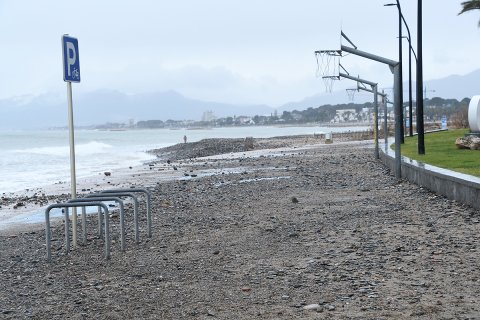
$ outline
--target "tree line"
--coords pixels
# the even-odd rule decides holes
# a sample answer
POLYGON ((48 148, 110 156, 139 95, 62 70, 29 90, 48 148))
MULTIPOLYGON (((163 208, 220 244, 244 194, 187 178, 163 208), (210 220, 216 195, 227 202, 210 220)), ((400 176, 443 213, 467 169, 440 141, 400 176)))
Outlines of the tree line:
MULTIPOLYGON (((373 103, 367 102, 362 104, 348 103, 350 104, 324 105, 317 107, 310 107, 304 110, 300 110, 284 111, 280 113, 276 111, 269 115, 256 115, 252 117, 240 116, 232 116, 214 119, 210 121, 160 120, 151 120, 139 121, 135 124, 135 128, 143 129, 164 128, 195 127, 220 126, 237 126, 260 125, 291 124, 323 123, 327 123, 334 119, 338 110, 353 110, 358 114, 367 109, 373 112, 373 103)), ((424 113, 426 121, 440 121, 443 116, 461 123, 468 123, 467 117, 468 107, 470 99, 466 98, 460 101, 453 99, 444 99, 439 97, 435 97, 430 99, 425 99, 424 104, 424 113)), ((404 102, 404 107, 408 107, 408 102, 404 102)), ((389 106, 388 110, 391 111, 393 107, 389 106)), ((356 117, 361 121, 362 117, 356 117)))

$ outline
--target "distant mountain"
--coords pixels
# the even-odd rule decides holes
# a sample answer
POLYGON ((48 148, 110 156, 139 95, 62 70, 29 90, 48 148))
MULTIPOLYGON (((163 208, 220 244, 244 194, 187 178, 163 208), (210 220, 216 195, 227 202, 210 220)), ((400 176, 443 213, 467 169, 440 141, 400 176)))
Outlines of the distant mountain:
MULTIPOLYGON (((111 90, 98 90, 93 92, 80 95, 74 95, 74 106, 75 124, 81 126, 100 124, 111 122, 126 122, 130 119, 141 120, 201 120, 202 114, 206 111, 213 111, 216 117, 236 116, 270 115, 275 109, 265 105, 239 105, 224 103, 203 101, 189 98, 173 91, 131 95, 111 90)), ((45 94, 40 96, 24 96, 0 100, 0 129, 10 128, 41 128, 67 125, 67 108, 66 97, 62 95, 45 94)), ((427 98, 439 97, 447 99, 452 98, 460 100, 480 93, 480 69, 465 75, 454 75, 441 79, 426 81, 427 98)), ((286 103, 276 109, 280 114, 284 111, 303 110, 329 104, 333 105, 351 103, 344 89, 331 93, 320 93, 295 102, 286 103)), ((354 103, 372 102, 372 95, 367 93, 356 93, 354 103)), ((406 82, 404 88, 404 101, 408 99, 406 82)))
MULTIPOLYGON (((141 120, 200 120, 205 111, 213 111, 215 116, 220 117, 245 115, 249 116, 271 114, 275 109, 265 105, 237 105, 224 103, 203 101, 188 98, 174 91, 150 93, 146 94, 128 95, 117 91, 105 90, 99 90, 74 97, 74 107, 75 125, 81 126, 114 122, 126 122, 130 119, 141 120)), ((67 125, 67 110, 66 97, 59 97, 48 95, 34 97, 22 97, 0 101, 0 129, 5 128, 47 127, 62 126, 67 125)))
MULTIPOLYGON (((426 89, 426 98, 440 97, 446 99, 456 99, 460 101, 464 98, 470 98, 474 95, 480 95, 480 69, 464 75, 453 75, 440 79, 425 81, 424 86, 426 89)), ((300 110, 304 110, 310 107, 316 107, 329 104, 336 105, 334 104, 350 103, 349 99, 345 90, 340 90, 330 93, 321 93, 308 97, 300 101, 287 103, 277 108, 277 112, 290 111, 295 109, 300 110)), ((357 93, 353 102, 358 103, 371 102, 373 99, 371 94, 357 93)), ((404 82, 404 101, 408 101, 408 82, 404 82)), ((415 95, 416 82, 412 80, 413 96, 414 101, 415 95)))
POLYGON ((427 90, 427 97, 429 98, 433 97, 454 98, 461 101, 464 98, 470 98, 474 95, 480 95, 480 69, 479 69, 465 75, 452 75, 442 79, 426 81, 425 86, 427 90))

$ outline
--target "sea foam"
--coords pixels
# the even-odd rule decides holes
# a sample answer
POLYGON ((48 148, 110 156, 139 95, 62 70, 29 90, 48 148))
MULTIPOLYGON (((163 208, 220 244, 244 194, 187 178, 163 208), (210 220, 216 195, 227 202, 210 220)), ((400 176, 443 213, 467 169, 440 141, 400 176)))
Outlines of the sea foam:
MULTIPOLYGON (((60 146, 38 147, 16 150, 11 150, 10 153, 25 154, 43 155, 50 156, 68 156, 70 148, 67 144, 64 146, 60 146)), ((94 141, 89 141, 91 142, 80 144, 76 144, 75 149, 76 155, 81 156, 85 156, 99 154, 110 153, 114 146, 102 142, 94 141)))

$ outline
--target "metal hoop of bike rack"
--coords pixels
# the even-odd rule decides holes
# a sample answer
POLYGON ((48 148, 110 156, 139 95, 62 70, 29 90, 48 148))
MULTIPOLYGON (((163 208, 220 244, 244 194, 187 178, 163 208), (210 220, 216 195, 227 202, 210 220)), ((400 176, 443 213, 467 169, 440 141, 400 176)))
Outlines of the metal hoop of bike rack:
POLYGON ((119 192, 140 193, 144 193, 146 197, 147 220, 148 237, 152 238, 152 228, 151 207, 151 194, 147 189, 141 188, 127 188, 125 189, 114 189, 101 191, 101 193, 115 193, 119 192))
MULTIPOLYGON (((125 232, 124 215, 125 217, 124 210, 124 205, 123 200, 117 197, 109 196, 103 197, 95 197, 95 201, 114 201, 118 203, 120 207, 120 224, 121 252, 125 251, 125 232)), ((86 231, 86 214, 85 207, 82 207, 83 241, 85 245, 87 236, 86 231)), ((92 198, 79 198, 68 201, 68 203, 85 202, 92 202, 92 198)), ((102 230, 102 217, 100 207, 99 208, 99 213, 98 217, 99 223, 99 233, 101 238, 102 230)))
POLYGON ((140 242, 139 237, 139 230, 138 207, 139 207, 137 198, 133 193, 125 192, 112 192, 108 193, 98 193, 87 195, 84 197, 94 199, 106 197, 130 197, 133 199, 134 203, 134 219, 135 237, 135 241, 137 244, 140 242))
POLYGON ((72 203, 65 203, 53 204, 48 206, 45 211, 46 233, 47 261, 51 261, 51 241, 50 218, 50 211, 55 208, 63 208, 65 212, 65 227, 66 249, 66 254, 68 254, 70 250, 69 225, 69 216, 67 208, 88 207, 92 206, 99 207, 103 208, 105 217, 105 259, 110 259, 110 241, 109 226, 108 207, 104 203, 97 201, 90 201, 92 202, 72 203))

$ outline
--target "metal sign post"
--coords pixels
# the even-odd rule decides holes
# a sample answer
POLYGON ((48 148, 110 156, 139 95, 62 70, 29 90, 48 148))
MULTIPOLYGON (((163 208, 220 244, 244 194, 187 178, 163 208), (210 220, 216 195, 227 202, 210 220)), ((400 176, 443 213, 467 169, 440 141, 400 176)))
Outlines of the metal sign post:
MULTIPOLYGON (((80 69, 78 45, 78 39, 66 35, 62 35, 63 69, 63 76, 64 80, 67 84, 68 115, 69 131, 70 159, 71 183, 71 195, 72 199, 76 199, 76 180, 75 157, 74 132, 73 112, 72 91, 72 82, 80 82, 80 69)), ((73 208, 72 217, 72 238, 73 246, 77 247, 77 215, 76 208, 73 208)))

